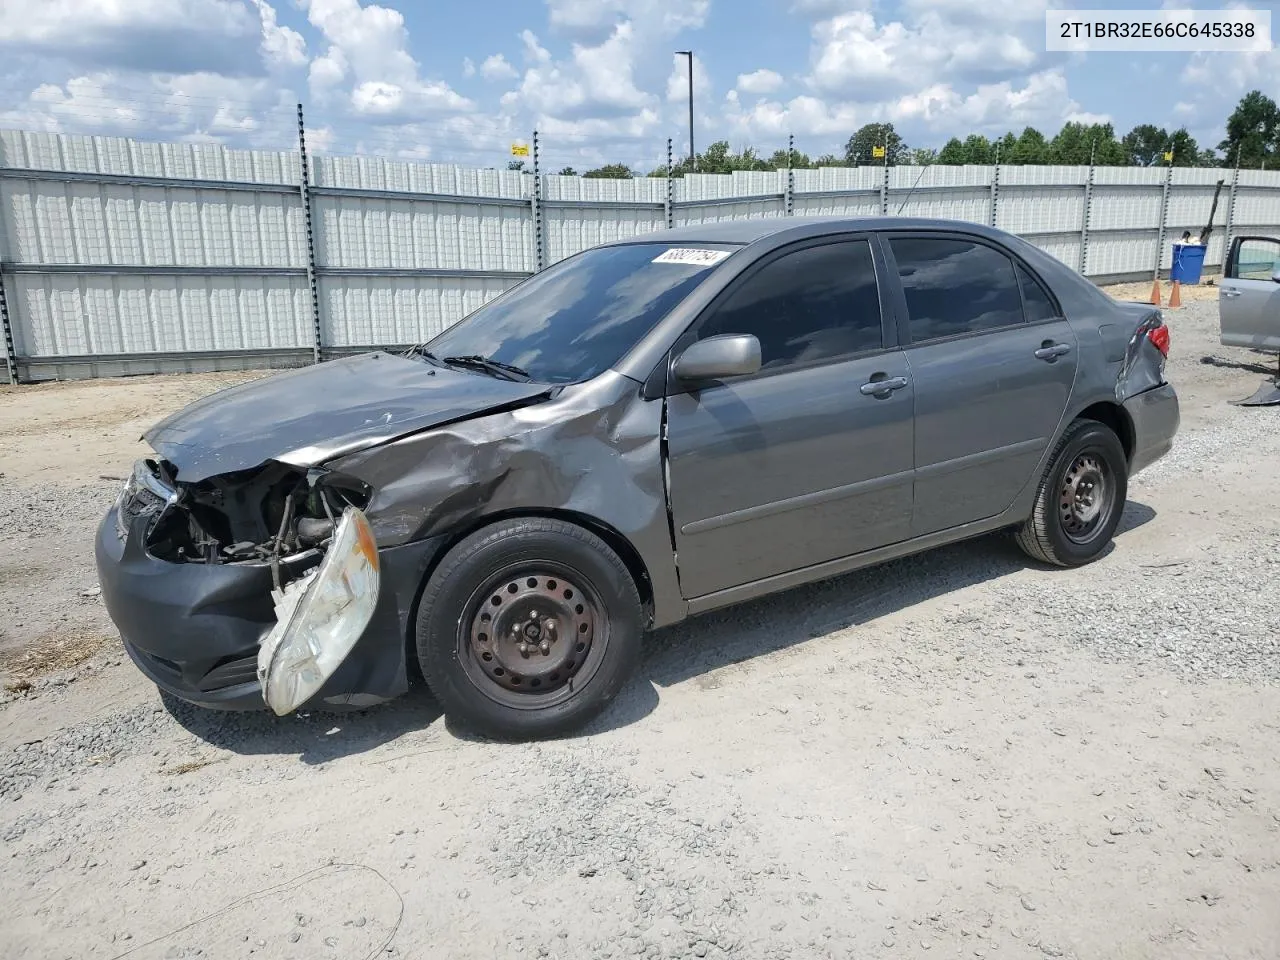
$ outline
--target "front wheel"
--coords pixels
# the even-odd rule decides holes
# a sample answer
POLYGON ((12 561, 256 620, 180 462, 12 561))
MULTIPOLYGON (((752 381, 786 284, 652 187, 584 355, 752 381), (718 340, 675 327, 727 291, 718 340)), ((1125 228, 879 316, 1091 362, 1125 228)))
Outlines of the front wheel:
POLYGON ((1059 441, 1038 490, 1032 515, 1017 531, 1016 538, 1021 548, 1034 559, 1062 567, 1080 566, 1097 559, 1111 541, 1127 500, 1127 460, 1123 447, 1115 433, 1103 424, 1088 420, 1072 421, 1059 441))
POLYGON ((636 587, 624 563, 606 543, 583 528, 552 518, 525 518, 499 522, 461 541, 431 575, 420 602, 416 628, 417 649, 422 672, 447 715, 486 735, 501 739, 523 740, 560 735, 581 726, 601 712, 626 683, 638 660, 644 618, 636 587))

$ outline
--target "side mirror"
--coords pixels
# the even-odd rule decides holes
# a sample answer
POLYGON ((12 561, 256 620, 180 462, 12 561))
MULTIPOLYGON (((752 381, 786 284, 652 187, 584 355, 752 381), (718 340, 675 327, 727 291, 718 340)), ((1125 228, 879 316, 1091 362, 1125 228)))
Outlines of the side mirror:
POLYGON ((729 334, 712 337, 692 344, 676 360, 673 371, 677 379, 688 382, 722 379, 753 374, 761 369, 761 349, 759 341, 754 335, 742 334, 729 334))

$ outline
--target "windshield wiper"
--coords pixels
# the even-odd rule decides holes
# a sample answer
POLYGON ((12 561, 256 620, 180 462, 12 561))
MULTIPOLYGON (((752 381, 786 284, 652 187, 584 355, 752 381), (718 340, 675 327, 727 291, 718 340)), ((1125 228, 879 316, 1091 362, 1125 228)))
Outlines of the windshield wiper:
POLYGON ((531 375, 522 368, 478 355, 444 357, 443 363, 450 365, 475 368, 500 376, 508 380, 522 382, 527 382, 532 379, 531 375))
POLYGON ((406 356, 418 356, 424 358, 434 364, 440 366, 447 365, 440 358, 425 348, 425 345, 415 345, 407 351, 406 356))

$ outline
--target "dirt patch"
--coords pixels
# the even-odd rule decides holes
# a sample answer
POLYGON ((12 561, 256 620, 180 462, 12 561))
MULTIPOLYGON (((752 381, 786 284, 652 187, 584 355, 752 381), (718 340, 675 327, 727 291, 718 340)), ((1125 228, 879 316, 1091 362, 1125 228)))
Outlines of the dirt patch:
MULTIPOLYGON (((1192 285, 1181 285, 1180 290, 1180 298, 1183 303, 1197 303, 1218 300, 1219 289, 1216 284, 1221 277, 1204 275, 1200 284, 1192 285)), ((1104 286, 1100 288, 1117 300, 1130 301, 1149 302, 1152 291, 1152 282, 1148 281, 1104 286)), ((1172 283, 1163 279, 1160 283, 1160 301, 1167 309, 1172 291, 1172 283)))
POLYGON ((0 672, 7 688, 16 688, 23 685, 30 686, 30 681, 40 676, 77 667, 108 646, 118 643, 117 637, 98 630, 80 629, 76 630, 51 632, 38 638, 24 650, 0 657, 0 672))
POLYGON ((2 476, 11 482, 34 484, 56 478, 56 482, 69 484, 93 482, 103 475, 122 476, 133 460, 150 452, 139 438, 151 426, 184 405, 218 390, 267 375, 259 370, 179 376, 171 375, 56 382, 8 387, 0 391, 0 464, 4 465, 2 476))

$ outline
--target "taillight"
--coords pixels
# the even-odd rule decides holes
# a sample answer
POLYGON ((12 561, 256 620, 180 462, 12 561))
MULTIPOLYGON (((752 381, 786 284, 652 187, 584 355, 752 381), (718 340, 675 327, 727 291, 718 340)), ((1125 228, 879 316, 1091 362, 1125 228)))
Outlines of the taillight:
POLYGON ((1168 356, 1170 345, 1170 335, 1169 328, 1163 324, 1147 331, 1147 337, 1166 359, 1168 356))

